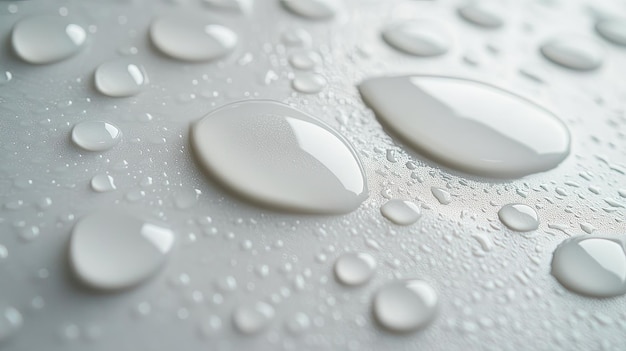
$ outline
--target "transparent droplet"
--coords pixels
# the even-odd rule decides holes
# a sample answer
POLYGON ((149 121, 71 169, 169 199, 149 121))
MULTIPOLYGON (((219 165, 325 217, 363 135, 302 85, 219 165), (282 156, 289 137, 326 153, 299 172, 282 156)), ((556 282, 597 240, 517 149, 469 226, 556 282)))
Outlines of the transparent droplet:
POLYGON ((320 92, 326 85, 326 79, 322 76, 318 74, 314 73, 300 73, 295 76, 292 82, 293 89, 301 93, 308 94, 312 94, 320 92))
POLYGON ((145 221, 130 214, 112 211, 101 211, 83 217, 74 227, 71 239, 69 252, 71 265, 77 277, 85 284, 94 288, 104 290, 119 290, 132 287, 144 281, 157 273, 166 261, 174 243, 174 234, 170 230, 145 221))
POLYGON ((186 61, 208 61, 217 59, 227 55, 233 51, 237 44, 238 40, 237 34, 227 27, 218 24, 212 23, 209 19, 193 15, 165 15, 154 20, 150 27, 150 37, 155 47, 165 54, 173 58, 186 61))
POLYGON ((320 55, 312 51, 303 51, 301 52, 297 52, 290 55, 288 60, 291 66, 296 69, 301 70, 310 70, 312 69, 321 62, 320 55))
POLYGON ((134 63, 126 59, 119 59, 113 61, 105 62, 98 67, 95 72, 95 85, 99 92, 110 97, 126 97, 135 95, 139 93, 147 82, 147 76, 142 66, 134 63))
POLYGON ((598 34, 610 42, 622 46, 626 46, 626 20, 622 19, 603 19, 596 23, 595 28, 598 34))
POLYGON ((463 6, 458 9, 458 13, 462 18, 471 23, 486 28, 498 28, 503 25, 503 21, 497 10, 484 2, 474 2, 463 6))
POLYGON ((392 199, 386 202, 381 208, 381 214, 388 219, 394 223, 400 225, 409 225, 415 223, 421 216, 421 211, 419 205, 407 200, 392 199))
POLYGON ((340 256, 336 261, 334 267, 334 272, 336 277, 339 282, 345 285, 352 286, 362 285, 368 282, 374 274, 376 269, 376 261, 372 256, 366 253, 347 253, 340 256))
POLYGON ((611 297, 626 294, 626 250, 624 237, 589 236, 585 235, 566 240, 557 247, 553 255, 551 273, 562 285, 573 292, 594 297, 611 297))
POLYGON ((275 311, 272 306, 264 302, 257 302, 250 305, 243 305, 236 308, 233 314, 233 322, 236 328, 241 332, 245 334, 255 334, 266 328, 273 319, 275 315, 275 311))
POLYGON ((444 189, 435 187, 431 187, 431 191, 434 197, 437 199, 440 204, 446 205, 450 203, 452 201, 450 193, 444 189))
POLYGON ((93 190, 97 192, 107 192, 112 191, 116 189, 114 182, 114 178, 112 176, 105 174, 98 174, 93 176, 91 180, 90 184, 93 190))
POLYGON ((6 83, 10 82, 13 78, 13 76, 11 72, 9 71, 3 71, 5 72, 0 72, 0 85, 6 84, 6 83))
POLYGON ((7 340, 17 333, 22 327, 23 323, 23 319, 22 315, 15 307, 5 305, 0 307, 0 346, 7 340))
POLYGON ((19 21, 14 27, 12 33, 12 45, 15 52, 20 58, 27 62, 34 64, 46 64, 62 60, 74 55, 83 47, 86 39, 86 32, 82 27, 72 22, 71 18, 59 16, 40 15, 25 18, 19 21))
POLYGON ((448 77, 428 76, 400 76, 367 79, 358 86, 361 96, 368 106, 373 109, 381 123, 421 153, 445 165, 468 173, 495 178, 514 178, 555 168, 570 152, 570 137, 568 129, 554 114, 525 99, 490 85, 474 81, 448 77))
POLYGON ((121 139, 121 132, 117 127, 110 123, 102 121, 85 121, 77 124, 73 127, 71 137, 72 141, 78 146, 87 151, 104 151, 109 149, 118 144, 121 139))
POLYGON ((431 285, 424 281, 418 280, 408 280, 406 281, 398 281, 387 284, 376 293, 373 303, 373 313, 378 323, 387 329, 394 332, 410 332, 423 328, 432 322, 437 315, 438 305, 438 297, 437 293, 431 285))
POLYGON ((516 231, 525 232, 535 230, 538 228, 539 222, 538 216, 536 212, 532 207, 522 204, 508 204, 499 209, 498 215, 503 224, 512 230, 516 231))
POLYGON ((338 214, 350 212, 358 207, 367 197, 367 187, 362 166, 355 152, 345 138, 315 118, 286 105, 273 101, 251 100, 227 105, 210 113, 192 126, 191 144, 199 161, 216 179, 235 192, 255 202, 282 209, 300 212, 338 214))
POLYGON ((601 66, 604 60, 605 53, 603 48, 595 41, 584 37, 578 38, 570 37, 566 38, 555 39, 547 42, 541 46, 540 50, 544 57, 561 66, 575 70, 586 71, 595 69, 601 66))
POLYGON ((337 10, 335 6, 336 2, 331 0, 280 0, 283 6, 292 13, 308 19, 317 20, 323 20, 333 18, 336 14, 337 10))
POLYGON ((382 37, 388 44, 396 49, 411 55, 428 57, 441 55, 447 52, 451 44, 451 38, 447 31, 436 22, 423 20, 411 20, 388 25, 382 32, 382 37))

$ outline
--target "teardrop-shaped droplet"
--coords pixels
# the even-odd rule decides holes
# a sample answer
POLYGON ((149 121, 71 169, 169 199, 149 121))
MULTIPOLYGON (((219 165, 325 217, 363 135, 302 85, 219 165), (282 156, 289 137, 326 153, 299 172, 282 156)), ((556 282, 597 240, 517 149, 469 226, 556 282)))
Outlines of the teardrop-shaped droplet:
POLYGON ((102 94, 113 97, 126 97, 138 94, 147 82, 147 76, 142 66, 125 59, 120 59, 103 63, 95 70, 95 86, 102 94))
POLYGON ((174 242, 174 235, 170 230, 145 221, 139 218, 126 213, 109 211, 93 213, 84 217, 74 226, 70 244, 70 262, 77 277, 85 284, 94 288, 104 290, 120 290, 134 286, 144 281, 158 272, 165 262, 174 242))
POLYGON ((258 302, 253 304, 238 306, 233 313, 233 323, 239 331, 245 334, 254 334, 259 332, 265 328, 273 319, 275 315, 275 311, 272 306, 264 302, 258 302))
POLYGON ((73 127, 71 137, 72 141, 78 146, 87 151, 104 151, 109 149, 118 144, 121 139, 121 132, 118 127, 110 123, 102 121, 85 121, 77 124, 73 127))
POLYGON ((333 18, 336 14, 337 10, 332 0, 280 0, 283 6, 292 13, 308 19, 317 20, 323 20, 333 18))
POLYGON ((515 231, 524 232, 535 230, 538 228, 539 222, 538 216, 535 210, 528 205, 520 204, 508 204, 499 209, 498 215, 503 224, 504 224, 509 228, 515 231))
POLYGON ((490 85, 474 81, 447 77, 427 76, 401 76, 368 79, 359 85, 359 90, 366 104, 375 111, 378 118, 384 125, 420 152, 436 161, 461 171, 487 177, 514 178, 555 168, 570 152, 570 135, 565 125, 552 113, 525 99, 490 85))
POLYGON ((344 285, 353 286, 362 285, 369 281, 375 273, 376 267, 376 261, 372 256, 366 253, 346 253, 339 257, 335 263, 334 268, 335 275, 338 281, 344 285))
POLYGON ((382 215, 394 223, 400 225, 409 225, 415 223, 421 216, 421 211, 419 206, 413 202, 407 200, 393 199, 388 201, 382 206, 380 210, 382 215))
POLYGON ((228 54, 233 51, 237 44, 238 40, 237 34, 230 29, 221 25, 213 23, 207 18, 190 15, 165 15, 154 20, 150 27, 150 36, 153 44, 163 53, 173 58, 186 61, 208 61, 220 58, 228 54))
POLYGON ((498 28, 503 25, 503 21, 497 11, 486 3, 482 2, 472 3, 463 6, 458 9, 458 13, 462 18, 471 23, 486 28, 498 28))
POLYGON ((611 297, 626 294, 626 240, 622 237, 589 236, 585 235, 568 239, 559 245, 553 253, 551 274, 566 288, 577 293, 594 297, 611 297))
POLYGON ((597 32, 601 36, 605 39, 617 45, 626 46, 626 19, 605 19, 596 23, 595 28, 597 32))
POLYGON ((425 57, 442 55, 448 51, 451 44, 451 36, 438 23, 430 21, 420 20, 411 20, 392 24, 383 29, 382 36, 385 41, 391 46, 398 50, 412 55, 425 57))
POLYGON ((80 26, 72 22, 70 18, 67 17, 44 15, 23 18, 14 26, 12 34, 12 45, 15 52, 20 58, 27 62, 34 64, 47 64, 65 59, 77 53, 82 47, 85 42, 86 36, 85 30, 80 26))
POLYGON ((350 212, 358 207, 367 197, 367 187, 362 166, 355 152, 345 138, 315 118, 291 107, 274 101, 251 100, 231 104, 215 110, 193 125, 191 132, 191 144, 199 161, 211 175, 232 190, 253 201, 274 207, 301 212, 337 214, 350 212))
POLYGON ((373 313, 377 321, 384 327, 394 332, 410 332, 423 328, 432 322, 437 315, 438 305, 438 297, 437 293, 431 285, 424 281, 418 280, 409 280, 389 283, 378 291, 374 298, 373 305, 373 313))
POLYGON ((605 54, 603 49, 596 41, 585 38, 561 38, 549 41, 542 45, 540 49, 544 57, 561 66, 575 70, 584 71, 594 70, 602 65, 605 54))

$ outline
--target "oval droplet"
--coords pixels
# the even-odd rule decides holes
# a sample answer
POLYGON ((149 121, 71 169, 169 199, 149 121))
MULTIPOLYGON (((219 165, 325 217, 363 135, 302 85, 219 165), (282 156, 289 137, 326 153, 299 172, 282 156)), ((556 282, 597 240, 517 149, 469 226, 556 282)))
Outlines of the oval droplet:
POLYGON ((322 76, 315 73, 301 73, 296 75, 292 82, 293 89, 301 93, 306 94, 312 94, 320 92, 326 85, 326 79, 322 76))
POLYGON ((70 18, 67 17, 44 15, 22 18, 14 27, 12 33, 12 45, 15 52, 20 58, 27 62, 34 64, 44 64, 56 62, 67 58, 76 54, 84 45, 86 38, 86 32, 82 27, 72 22, 70 18))
POLYGON ((212 23, 209 19, 192 15, 166 15, 153 21, 150 27, 150 37, 154 45, 163 53, 173 58, 185 61, 208 61, 217 59, 227 55, 233 51, 237 44, 238 40, 237 34, 230 29, 221 25, 212 23))
POLYGON ((210 174, 233 191, 253 201, 270 206, 293 211, 324 214, 337 214, 350 212, 358 207, 367 197, 367 186, 362 166, 352 146, 338 133, 315 118, 291 107, 274 101, 250 100, 227 105, 212 112, 193 125, 191 132, 191 144, 197 158, 210 174))
POLYGON ((438 305, 438 295, 432 286, 425 281, 417 280, 408 280, 393 282, 388 284, 379 290, 374 297, 373 306, 373 313, 377 321, 384 327, 391 331, 404 333, 414 331, 423 328, 432 322, 437 315, 438 305))
POLYGON ((303 51, 301 52, 297 52, 290 55, 288 60, 291 66, 296 69, 301 70, 310 70, 314 68, 321 60, 320 55, 312 51, 303 51))
POLYGON ((259 332, 265 328, 273 320, 275 313, 274 307, 264 302, 258 302, 251 305, 244 305, 237 307, 233 313, 233 323, 239 331, 245 334, 254 334, 259 332))
POLYGON ((114 183, 114 179, 112 176, 105 174, 98 174, 93 176, 91 180, 90 184, 93 190, 97 192, 107 192, 112 191, 117 189, 114 183))
POLYGON ((596 41, 586 38, 573 38, 569 38, 555 39, 547 42, 541 46, 540 50, 544 57, 561 66, 575 70, 584 71, 594 70, 602 65, 605 54, 603 49, 596 41))
POLYGON ((121 139, 121 132, 115 125, 102 121, 85 121, 77 124, 73 127, 71 137, 72 141, 78 146, 87 151, 104 151, 109 149, 118 144, 121 139))
POLYGON ((522 204, 508 204, 499 209, 498 215, 503 224, 512 230, 521 232, 525 232, 535 230, 538 228, 539 222, 538 216, 535 210, 529 206, 522 204))
POLYGON ((371 279, 375 272, 376 268, 376 261, 372 256, 366 253, 347 253, 339 257, 336 261, 334 267, 334 272, 337 279, 342 284, 350 286, 356 286, 365 284, 371 279))
POLYGON ((622 19, 605 19, 596 23, 595 28, 598 34, 610 42, 617 45, 626 46, 626 20, 622 19))
POLYGON ((396 49, 411 55, 428 57, 441 55, 447 52, 451 44, 451 36, 438 23, 430 21, 420 20, 411 20, 392 24, 383 29, 382 34, 383 39, 391 46, 396 49))
POLYGON ((503 24, 503 20, 495 9, 483 2, 471 3, 461 7, 458 10, 459 15, 468 22, 486 28, 500 28, 503 24))
POLYGON ((3 305, 0 308, 0 346, 4 345, 4 342, 9 339, 14 335, 22 328, 23 322, 23 318, 21 313, 15 308, 11 306, 3 305))
POLYGON ((241 12, 245 12, 243 13, 249 12, 252 6, 252 0, 203 0, 204 3, 214 8, 228 11, 241 12))
POLYGON ((103 211, 84 216, 74 227, 70 244, 70 262, 76 275, 84 284, 100 290, 119 290, 132 287, 144 281, 158 272, 165 262, 174 244, 174 234, 170 230, 145 221, 137 217, 125 213, 110 211, 103 211))
POLYGON ((386 202, 381 208, 381 213, 384 217, 388 219, 394 223, 400 225, 409 225, 415 223, 421 216, 421 212, 420 207, 416 204, 410 201, 406 200, 393 199, 386 202))
POLYGON ((318 20, 324 20, 332 18, 336 15, 337 9, 331 0, 281 0, 282 6, 292 13, 307 19, 318 20))
POLYGON ((126 97, 135 95, 139 93, 147 82, 147 76, 142 66, 125 59, 120 59, 102 63, 96 70, 94 75, 95 85, 99 92, 110 97, 126 97))
POLYGON ((368 79, 359 85, 359 90, 365 103, 374 110, 381 123, 427 157, 461 171, 487 177, 502 178, 516 178, 554 168, 569 155, 570 137, 568 129, 555 115, 528 100, 490 85, 469 80, 448 77, 426 76, 400 76, 368 79))
POLYGON ((624 237, 582 236, 567 239, 557 247, 553 254, 551 273, 563 286, 572 291, 581 294, 594 297, 611 297, 626 294, 626 250, 624 237))

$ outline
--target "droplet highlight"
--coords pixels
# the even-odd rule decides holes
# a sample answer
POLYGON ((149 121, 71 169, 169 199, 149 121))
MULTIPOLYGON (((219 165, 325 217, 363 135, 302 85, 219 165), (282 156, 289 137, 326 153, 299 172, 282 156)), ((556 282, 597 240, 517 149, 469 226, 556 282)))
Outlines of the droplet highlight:
POLYGON ((362 285, 368 282, 374 274, 377 266, 375 259, 370 255, 366 253, 347 253, 340 256, 336 261, 334 267, 334 272, 337 279, 341 284, 352 286, 362 285))
POLYGON ((554 39, 543 44, 540 49, 541 53, 549 60, 559 65, 573 70, 584 71, 588 71, 596 69, 602 65, 605 55, 604 50, 596 41, 586 38, 575 38, 571 37, 567 38, 554 39))
POLYGON ((448 51, 452 41, 451 37, 441 25, 435 22, 420 20, 411 20, 403 22, 394 23, 383 29, 382 36, 386 43, 398 50, 411 55, 425 57, 442 55, 448 51))
POLYGON ((373 306, 373 313, 378 323, 390 331, 402 333, 415 331, 423 328, 430 324, 436 317, 438 308, 438 295, 434 288, 426 282, 421 280, 409 280, 393 282, 388 284, 379 290, 374 297, 373 306))
POLYGON ((421 211, 419 206, 413 202, 407 200, 393 199, 388 201, 382 206, 380 211, 383 216, 392 222, 399 225, 409 225, 415 223, 421 216, 421 211))
POLYGON ((503 224, 512 230, 522 232, 526 232, 538 229, 539 223, 538 215, 535 210, 529 206, 524 204, 506 204, 498 211, 498 215, 503 224))
POLYGON ((140 93, 143 88, 147 83, 148 79, 144 69, 141 65, 132 62, 125 59, 121 59, 102 63, 96 70, 94 76, 95 85, 98 91, 103 94, 112 97, 128 97, 140 93))
POLYGON ((102 121, 85 121, 77 124, 72 128, 71 138, 74 144, 87 151, 104 151, 113 147, 119 143, 121 139, 121 132, 118 127, 110 123, 102 121))

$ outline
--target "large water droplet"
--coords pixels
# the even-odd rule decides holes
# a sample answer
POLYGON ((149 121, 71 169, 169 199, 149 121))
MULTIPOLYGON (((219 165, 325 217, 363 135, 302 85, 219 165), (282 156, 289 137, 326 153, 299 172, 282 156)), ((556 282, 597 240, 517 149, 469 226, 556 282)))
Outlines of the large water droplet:
POLYGON ((137 217, 125 213, 108 211, 94 213, 83 217, 74 227, 70 244, 70 262, 78 278, 87 285, 102 290, 119 290, 134 286, 154 275, 163 265, 174 243, 174 235, 170 230, 145 221, 137 217))
POLYGON ((382 326, 394 332, 408 332, 423 328, 433 321, 436 315, 438 307, 438 295, 432 286, 425 281, 417 280, 408 280, 389 283, 378 291, 373 302, 373 312, 376 319, 382 326))
POLYGON ((622 19, 605 19, 596 23, 595 28, 598 34, 599 34, 605 39, 617 45, 626 46, 626 20, 622 19))
POLYGON ((466 172, 489 177, 514 178, 555 168, 569 154, 570 144, 569 132, 564 124, 550 112, 527 100, 508 92, 487 84, 468 80, 447 77, 425 76, 401 76, 368 79, 359 85, 359 90, 364 100, 375 112, 381 122, 424 155, 450 167, 466 172))
POLYGON ((501 221, 509 228, 515 231, 525 232, 534 230, 538 228, 539 222, 538 216, 535 210, 529 206, 522 204, 508 204, 499 209, 498 215, 501 221))
POLYGON ((236 33, 230 29, 221 25, 212 23, 209 19, 192 15, 168 15, 158 18, 152 22, 150 29, 150 36, 153 43, 160 51, 169 56, 180 60, 189 61, 207 61, 220 58, 232 52, 237 44, 238 39, 236 33))
POLYGON ((253 201, 278 208, 302 212, 336 214, 349 212, 357 208, 367 197, 367 187, 362 166, 355 152, 345 138, 315 118, 291 107, 274 101, 258 101, 252 100, 230 104, 212 112, 193 125, 191 132, 191 144, 199 161, 215 178, 232 190, 253 201))
POLYGON ((566 288, 580 294, 596 297, 610 297, 626 294, 626 262, 625 241, 623 237, 580 236, 566 240, 557 247, 553 254, 551 274, 566 288))
POLYGON ((280 0, 283 6, 292 13, 308 19, 319 20, 330 19, 336 15, 337 10, 333 1, 329 0, 280 0))
POLYGON ((28 17, 21 20, 14 26, 12 34, 12 42, 13 48, 16 54, 25 61, 34 64, 44 64, 59 61, 67 58, 77 53, 84 44, 86 37, 86 31, 80 26, 71 22, 68 17, 42 15, 38 16, 28 17))
POLYGON ((142 66, 131 62, 126 58, 102 63, 95 71, 95 86, 102 94, 114 97, 126 97, 138 94, 147 82, 147 76, 142 66))
POLYGON ((275 314, 274 308, 270 305, 264 302, 259 302, 252 304, 239 306, 233 313, 233 323, 240 332, 247 334, 254 334, 259 332, 265 328, 273 319, 275 314))
POLYGON ((2 346, 4 341, 8 339, 17 333, 21 328, 23 324, 23 319, 22 315, 18 310, 11 306, 0 306, 0 346, 2 346))
POLYGON ((486 28, 497 28, 503 26, 503 20, 495 9, 484 2, 479 2, 477 3, 471 3, 463 6, 458 9, 458 13, 462 18, 471 23, 486 28))
POLYGON ((383 39, 390 45, 396 49, 412 55, 421 56, 434 56, 441 55, 448 51, 451 41, 450 35, 436 22, 421 20, 411 20, 392 24, 383 29, 382 34, 383 39))
POLYGON ((400 225, 409 225, 415 223, 421 216, 421 211, 419 205, 407 200, 392 199, 385 203, 381 208, 381 214, 388 219, 394 223, 400 225))
POLYGON ((355 286, 364 284, 370 280, 375 272, 376 266, 376 261, 372 256, 366 253, 347 253, 339 257, 335 263, 334 268, 335 275, 339 282, 345 285, 355 286))
POLYGON ((77 124, 73 127, 71 137, 72 141, 78 146, 87 151, 102 151, 107 150, 118 144, 121 139, 121 131, 115 126, 107 122, 101 121, 85 121, 77 124))
POLYGON ((551 40, 541 46, 540 51, 546 58, 555 63, 564 67, 576 70, 585 71, 592 70, 598 68, 603 62, 605 54, 603 49, 596 41, 585 38, 563 38, 551 40))

